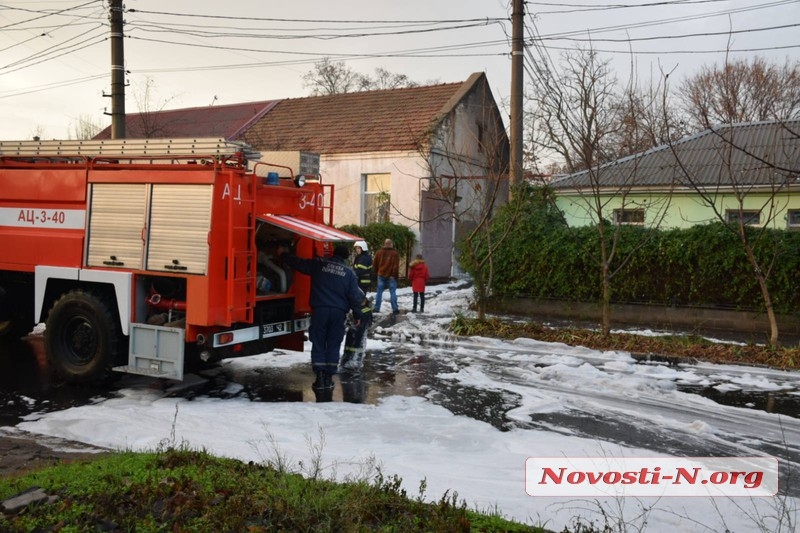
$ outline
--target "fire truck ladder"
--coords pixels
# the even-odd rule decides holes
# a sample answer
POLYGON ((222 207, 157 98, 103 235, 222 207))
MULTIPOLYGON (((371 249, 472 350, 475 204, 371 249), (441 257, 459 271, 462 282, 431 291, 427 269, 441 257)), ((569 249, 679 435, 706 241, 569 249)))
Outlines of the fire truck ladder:
MULTIPOLYGON (((231 198, 231 204, 228 211, 228 242, 230 247, 228 255, 227 272, 227 295, 228 307, 226 316, 228 323, 232 324, 236 322, 252 322, 256 290, 255 283, 257 267, 257 257, 255 251, 254 211, 256 191, 256 181, 252 175, 248 185, 248 198, 236 199, 231 198), (246 226, 236 220, 234 202, 244 204, 248 213, 246 226), (242 249, 241 243, 246 243, 242 249)), ((234 174, 232 172, 229 179, 230 189, 234 190, 234 174)))
POLYGON ((179 138, 177 139, 125 139, 103 140, 56 140, 34 141, 0 141, 0 156, 40 157, 74 156, 97 157, 103 156, 110 157, 130 156, 135 157, 192 156, 231 156, 237 153, 243 153, 246 159, 256 161, 260 158, 260 154, 244 143, 227 140, 223 138, 179 138))

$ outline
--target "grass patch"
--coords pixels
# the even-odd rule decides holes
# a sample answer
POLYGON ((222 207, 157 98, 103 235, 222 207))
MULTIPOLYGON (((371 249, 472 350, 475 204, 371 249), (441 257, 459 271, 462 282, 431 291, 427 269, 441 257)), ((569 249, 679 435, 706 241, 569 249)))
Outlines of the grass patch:
POLYGON ((475 531, 542 532, 546 530, 508 521, 499 516, 468 510, 455 493, 445 495, 437 502, 424 502, 424 481, 417 497, 409 498, 397 477, 386 478, 379 472, 372 480, 339 484, 328 480, 307 478, 295 473, 281 472, 271 466, 215 457, 205 452, 178 448, 150 453, 123 452, 106 454, 93 460, 67 463, 0 480, 0 499, 4 500, 35 486, 58 498, 55 502, 30 506, 17 515, 0 517, 0 531, 18 532, 43 531, 75 532, 92 531, 181 532, 236 531, 326 531, 349 532, 374 531, 421 531, 464 532, 475 531))
POLYGON ((649 355, 724 363, 763 365, 783 369, 798 369, 800 365, 800 347, 786 347, 774 348, 764 345, 750 344, 744 345, 715 343, 698 336, 661 336, 655 337, 622 333, 613 333, 606 337, 599 331, 575 328, 551 328, 535 322, 510 322, 495 318, 480 321, 460 315, 451 322, 451 331, 458 335, 476 335, 496 338, 511 339, 523 337, 549 342, 558 342, 575 346, 582 346, 599 350, 616 350, 627 351, 633 354, 649 355))

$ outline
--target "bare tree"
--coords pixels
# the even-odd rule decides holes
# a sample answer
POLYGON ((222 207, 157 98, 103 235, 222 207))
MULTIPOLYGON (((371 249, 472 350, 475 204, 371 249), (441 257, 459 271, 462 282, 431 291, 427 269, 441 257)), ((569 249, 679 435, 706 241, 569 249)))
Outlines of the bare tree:
POLYGON ((646 99, 635 91, 634 75, 626 90, 619 90, 616 76, 593 49, 578 49, 562 54, 560 75, 553 74, 551 69, 540 69, 535 76, 533 90, 535 108, 532 112, 534 141, 540 150, 557 155, 563 160, 565 169, 570 175, 552 184, 559 189, 574 191, 576 208, 598 232, 598 260, 602 313, 601 328, 604 335, 610 335, 612 280, 627 264, 635 252, 644 245, 650 233, 645 233, 643 240, 624 256, 618 254, 621 225, 630 224, 658 227, 663 220, 669 201, 669 194, 663 195, 659 201, 647 203, 647 208, 631 198, 631 191, 637 183, 638 166, 636 155, 624 170, 616 171, 604 165, 620 155, 646 146, 659 134, 644 127, 658 112, 652 109, 656 99, 646 99))
POLYGON ((784 214, 791 186, 795 184, 800 171, 800 162, 797 158, 797 151, 800 144, 800 121, 795 119, 761 124, 730 124, 713 127, 699 137, 691 151, 684 150, 683 143, 672 143, 670 147, 680 173, 681 184, 690 188, 696 193, 701 203, 713 213, 713 217, 735 236, 741 245, 760 291, 770 328, 769 343, 776 348, 779 344, 779 330, 768 282, 773 266, 778 259, 779 250, 766 258, 756 253, 762 242, 769 238, 768 229, 774 227, 779 216, 784 214), (705 156, 698 160, 697 153, 705 150, 705 156))
POLYGON ((94 137, 104 129, 100 119, 92 117, 88 115, 80 115, 71 126, 72 131, 68 134, 70 139, 83 140, 91 139, 94 137))
POLYGON ((699 73, 684 80, 678 92, 683 108, 695 130, 701 130, 713 125, 796 118, 800 113, 800 62, 787 60, 783 65, 769 63, 763 57, 755 57, 749 62, 744 59, 726 62, 721 66, 705 66, 699 73))
POLYGON ((482 109, 484 116, 471 125, 459 125, 455 116, 448 118, 449 127, 441 128, 438 136, 431 138, 428 146, 430 179, 428 185, 428 194, 444 203, 439 216, 451 217, 454 226, 459 260, 462 268, 469 272, 474 283, 476 308, 479 320, 484 320, 491 291, 496 252, 504 243, 516 220, 514 214, 518 213, 523 197, 512 196, 510 201, 518 208, 510 210, 511 216, 505 219, 502 227, 491 223, 497 208, 509 200, 508 162, 509 158, 509 147, 502 120, 484 94, 472 96, 475 100, 470 107, 482 109))
POLYGON ((45 136, 45 130, 43 126, 41 125, 37 125, 31 133, 30 138, 37 141, 42 140, 45 136))
POLYGON ((314 68, 303 76, 304 86, 310 90, 313 96, 340 94, 372 90, 417 87, 419 84, 411 80, 407 75, 394 73, 382 68, 376 68, 374 77, 358 73, 343 62, 333 62, 328 56, 314 64, 314 68))
POLYGON ((617 149, 612 148, 612 133, 619 119, 618 106, 620 101, 616 77, 610 68, 608 60, 602 60, 593 49, 579 49, 561 54, 561 74, 554 74, 551 69, 540 68, 531 86, 533 90, 530 100, 534 107, 531 114, 534 150, 544 154, 554 154, 562 159, 565 171, 571 173, 594 167, 613 159, 617 149))
POLYGON ((800 138, 800 62, 785 62, 783 66, 768 63, 765 59, 756 57, 749 64, 746 60, 728 61, 721 67, 706 67, 697 75, 684 81, 680 93, 685 109, 695 125, 708 130, 700 135, 709 165, 697 165, 697 155, 686 154, 681 143, 669 143, 683 184, 692 189, 717 220, 739 240, 760 291, 770 327, 769 344, 774 347, 779 345, 779 331, 768 283, 772 267, 778 259, 778 251, 766 259, 755 253, 760 244, 768 238, 768 228, 775 226, 776 218, 784 212, 790 190, 800 172, 797 150, 800 138))
POLYGON ((643 87, 629 87, 618 104, 617 115, 617 126, 612 133, 612 137, 610 151, 615 152, 615 159, 642 152, 677 140, 689 133, 687 126, 676 107, 672 105, 667 97, 666 85, 669 75, 662 73, 657 81, 650 80, 649 84, 643 87))
POLYGON ((375 69, 375 73, 373 77, 363 77, 368 81, 367 90, 376 90, 417 87, 419 84, 411 80, 407 75, 394 73, 380 67, 375 69))
POLYGON ((165 123, 163 117, 159 114, 177 96, 173 96, 162 99, 158 99, 155 91, 155 81, 150 77, 146 77, 144 85, 137 88, 133 93, 133 97, 138 109, 141 123, 136 125, 138 130, 137 134, 145 138, 156 138, 169 136, 169 125, 165 123))
POLYGON ((487 85, 479 85, 469 94, 464 96, 464 102, 430 128, 418 142, 419 159, 424 162, 421 207, 419 214, 402 213, 393 203, 391 209, 400 216, 419 223, 421 227, 436 225, 449 229, 454 235, 459 266, 472 276, 478 319, 485 319, 492 284, 493 264, 497 249, 502 246, 514 223, 513 216, 508 218, 506 225, 499 229, 492 221, 497 208, 509 199, 508 177, 509 144, 502 120, 487 85))
POLYGON ((314 69, 303 75, 304 87, 309 88, 313 96, 338 94, 347 93, 357 91, 360 83, 359 78, 359 74, 342 62, 333 63, 329 57, 325 57, 320 61, 314 64, 314 69))

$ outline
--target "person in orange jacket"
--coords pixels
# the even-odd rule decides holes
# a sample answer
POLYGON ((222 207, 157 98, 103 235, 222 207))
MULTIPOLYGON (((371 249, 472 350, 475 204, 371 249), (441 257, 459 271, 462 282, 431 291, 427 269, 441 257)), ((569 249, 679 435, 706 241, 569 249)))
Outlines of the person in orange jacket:
POLYGON ((424 312, 426 284, 429 278, 429 270, 421 254, 417 254, 415 260, 410 263, 409 278, 411 282, 413 295, 413 305, 412 312, 417 312, 417 303, 419 297, 419 312, 424 312))

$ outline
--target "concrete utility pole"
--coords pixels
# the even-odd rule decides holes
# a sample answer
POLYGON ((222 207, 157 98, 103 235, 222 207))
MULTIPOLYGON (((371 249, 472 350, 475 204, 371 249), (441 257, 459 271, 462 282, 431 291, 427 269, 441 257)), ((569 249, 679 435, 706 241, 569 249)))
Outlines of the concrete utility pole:
POLYGON ((512 27, 512 47, 510 121, 510 184, 512 188, 521 183, 523 178, 523 134, 522 120, 523 94, 523 56, 524 44, 523 40, 524 0, 513 0, 512 27))
POLYGON ((122 139, 126 137, 125 128, 125 82, 123 18, 123 0, 109 0, 109 15, 111 35, 111 95, 112 139, 122 139))

